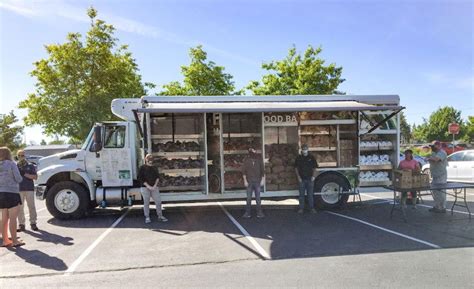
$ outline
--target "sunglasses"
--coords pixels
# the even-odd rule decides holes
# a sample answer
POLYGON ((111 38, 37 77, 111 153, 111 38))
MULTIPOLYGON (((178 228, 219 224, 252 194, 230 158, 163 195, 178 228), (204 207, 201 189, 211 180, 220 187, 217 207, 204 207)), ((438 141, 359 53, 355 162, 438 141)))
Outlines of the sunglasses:
POLYGON ((18 155, 18 157, 25 157, 25 155, 18 155))

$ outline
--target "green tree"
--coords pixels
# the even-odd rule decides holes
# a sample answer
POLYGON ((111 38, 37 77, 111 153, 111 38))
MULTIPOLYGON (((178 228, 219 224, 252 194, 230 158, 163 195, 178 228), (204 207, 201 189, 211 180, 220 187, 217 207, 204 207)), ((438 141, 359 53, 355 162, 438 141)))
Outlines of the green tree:
POLYGON ((407 144, 411 142, 411 128, 407 121, 405 116, 403 112, 401 112, 400 117, 400 132, 402 140, 403 143, 407 143, 407 144))
POLYGON ((452 140, 452 135, 448 131, 448 127, 449 123, 456 123, 460 124, 461 128, 460 133, 457 137, 458 139, 462 138, 466 133, 466 127, 461 117, 461 111, 457 110, 452 107, 446 106, 447 107, 442 107, 437 110, 430 115, 429 119, 423 119, 423 123, 419 125, 414 128, 413 133, 414 138, 419 141, 428 142, 433 140, 450 141, 452 140))
POLYGON ((44 146, 48 144, 47 143, 43 138, 40 143, 40 145, 44 146))
POLYGON ((314 48, 309 45, 303 55, 297 53, 296 48, 292 47, 289 51, 288 55, 285 59, 262 64, 263 69, 270 72, 263 76, 261 82, 257 81, 253 81, 246 87, 256 95, 298 95, 321 94, 341 94, 337 89, 340 84, 346 80, 341 78, 342 72, 342 67, 338 67, 333 63, 325 66, 325 61, 318 56, 322 50, 321 48, 314 48))
POLYGON ((161 95, 228 95, 234 94, 234 85, 233 78, 230 74, 224 73, 224 67, 218 66, 212 61, 207 61, 207 53, 203 50, 201 45, 190 49, 189 55, 191 59, 189 66, 182 66, 181 71, 184 78, 183 83, 176 81, 171 82, 163 86, 164 90, 159 93, 161 95))
POLYGON ((67 136, 75 140, 80 140, 85 137, 93 124, 98 121, 114 118, 110 110, 111 99, 126 97, 142 97, 146 92, 145 87, 153 87, 152 83, 141 83, 141 77, 138 73, 138 67, 126 45, 118 46, 118 39, 114 37, 114 27, 97 18, 97 11, 90 7, 87 12, 91 21, 89 30, 86 35, 84 41, 80 33, 69 33, 66 42, 62 44, 51 44, 45 46, 48 57, 34 63, 35 68, 30 74, 37 79, 35 92, 28 95, 28 98, 20 103, 20 108, 28 108, 28 114, 24 121, 28 125, 38 124, 42 126, 47 135, 57 134, 67 136))
POLYGON ((11 112, 7 114, 0 114, 0 146, 7 146, 10 150, 14 151, 20 148, 22 144, 21 136, 23 132, 23 126, 16 124, 18 120, 16 116, 14 115, 13 111, 9 111, 11 112))
POLYGON ((468 116, 468 120, 466 123, 466 132, 464 136, 463 140, 467 142, 473 142, 474 140, 474 116, 468 116))

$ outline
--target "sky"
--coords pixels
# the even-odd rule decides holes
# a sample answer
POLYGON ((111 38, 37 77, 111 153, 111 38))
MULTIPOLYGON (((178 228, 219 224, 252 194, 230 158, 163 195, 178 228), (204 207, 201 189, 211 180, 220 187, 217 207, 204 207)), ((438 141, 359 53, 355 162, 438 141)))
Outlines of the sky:
MULTIPOLYGON (((474 115, 474 68, 473 64, 474 44, 474 1, 397 0, 338 0, 330 1, 216 0, 134 1, 130 0, 86 1, 20 1, 0 0, 0 115, 13 110, 20 119, 27 115, 27 111, 18 109, 18 103, 35 90, 35 79, 30 76, 34 62, 47 57, 44 44, 64 43, 69 32, 85 33, 90 27, 86 11, 91 5, 98 10, 98 17, 117 28, 115 35, 121 44, 127 44, 138 64, 143 81, 152 82, 160 86, 171 81, 182 80, 180 66, 189 64, 189 48, 201 44, 211 60, 225 68, 225 72, 233 75, 237 90, 254 80, 260 80, 265 71, 260 68, 262 63, 284 58, 293 44, 301 53, 310 45, 323 48, 321 56, 326 62, 342 66, 344 81, 338 89, 349 94, 399 94, 409 124, 419 124, 439 107, 448 105, 462 111, 462 116, 474 115)), ((26 127, 24 139, 27 144, 51 138, 43 135, 40 126, 26 127)))

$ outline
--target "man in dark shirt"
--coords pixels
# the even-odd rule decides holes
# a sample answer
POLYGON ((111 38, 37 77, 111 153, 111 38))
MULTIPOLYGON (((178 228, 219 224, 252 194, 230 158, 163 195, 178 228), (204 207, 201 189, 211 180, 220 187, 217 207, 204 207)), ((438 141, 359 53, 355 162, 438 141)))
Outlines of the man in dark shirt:
POLYGON ((298 213, 304 213, 305 197, 305 193, 307 194, 309 207, 311 213, 316 213, 316 210, 314 208, 314 194, 313 190, 314 186, 314 182, 316 174, 317 163, 314 157, 309 153, 308 146, 305 144, 302 145, 301 154, 295 159, 295 169, 296 173, 299 183, 299 206, 298 213))
POLYGON ((158 186, 159 180, 159 173, 157 168, 153 164, 153 155, 149 154, 145 156, 145 164, 140 167, 137 177, 142 186, 141 192, 143 199, 144 205, 144 209, 145 223, 147 224, 151 223, 149 207, 150 201, 150 197, 152 197, 155 203, 158 220, 164 222, 169 221, 162 215, 161 198, 158 186))
POLYGON ((17 165, 21 175, 23 178, 22 182, 19 185, 20 191, 20 195, 22 203, 20 206, 18 217, 19 227, 17 230, 19 232, 25 231, 26 228, 25 223, 26 223, 24 210, 25 202, 27 203, 29 212, 29 218, 31 229, 35 231, 39 230, 37 226, 37 214, 35 205, 34 188, 34 182, 37 178, 36 167, 34 164, 30 163, 26 160, 25 152, 22 149, 17 152, 18 161, 17 165))
POLYGON ((242 216, 245 218, 251 218, 251 207, 252 193, 255 192, 255 196, 257 207, 257 218, 263 218, 264 216, 261 206, 260 192, 261 188, 264 184, 264 168, 261 154, 260 156, 253 147, 248 148, 249 156, 245 159, 242 167, 242 171, 244 183, 247 189, 247 201, 245 214, 242 216))

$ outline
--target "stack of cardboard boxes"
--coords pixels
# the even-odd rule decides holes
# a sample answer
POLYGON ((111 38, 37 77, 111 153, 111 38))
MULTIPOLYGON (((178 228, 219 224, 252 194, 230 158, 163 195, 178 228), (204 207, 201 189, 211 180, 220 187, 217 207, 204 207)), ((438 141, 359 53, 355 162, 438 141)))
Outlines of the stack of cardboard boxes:
POLYGON ((417 172, 413 172, 409 170, 393 170, 393 186, 396 188, 407 189, 416 188, 429 187, 430 183, 429 175, 417 172))

